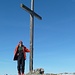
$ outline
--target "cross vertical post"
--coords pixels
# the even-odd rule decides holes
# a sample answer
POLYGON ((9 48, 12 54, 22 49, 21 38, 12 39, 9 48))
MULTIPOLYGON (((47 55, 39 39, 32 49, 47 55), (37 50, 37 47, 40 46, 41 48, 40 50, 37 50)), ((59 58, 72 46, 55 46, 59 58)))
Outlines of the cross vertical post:
MULTIPOLYGON (((30 52, 31 50, 30 55, 29 68, 30 72, 34 71, 33 70, 33 44, 34 32, 34 15, 30 14, 30 52)), ((31 10, 34 11, 34 0, 31 0, 31 10)))

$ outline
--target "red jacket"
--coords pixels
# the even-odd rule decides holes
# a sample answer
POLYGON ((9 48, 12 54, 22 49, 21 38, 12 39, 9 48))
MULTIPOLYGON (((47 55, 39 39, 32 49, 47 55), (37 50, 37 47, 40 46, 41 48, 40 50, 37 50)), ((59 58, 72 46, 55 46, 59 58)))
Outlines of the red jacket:
MULTIPOLYGON (((18 56, 17 54, 18 50, 18 46, 17 45, 14 51, 14 60, 17 60, 18 56)), ((25 61, 26 59, 26 52, 30 52, 29 48, 28 50, 23 44, 24 48, 23 50, 24 56, 25 61)))

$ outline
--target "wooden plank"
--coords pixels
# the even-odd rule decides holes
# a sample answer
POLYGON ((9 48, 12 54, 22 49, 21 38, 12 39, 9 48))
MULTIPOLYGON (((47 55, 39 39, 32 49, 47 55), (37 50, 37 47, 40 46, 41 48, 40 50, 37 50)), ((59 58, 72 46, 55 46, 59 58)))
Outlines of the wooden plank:
POLYGON ((40 16, 36 13, 23 4, 20 5, 21 7, 22 8, 34 16, 41 20, 42 20, 42 17, 40 16))

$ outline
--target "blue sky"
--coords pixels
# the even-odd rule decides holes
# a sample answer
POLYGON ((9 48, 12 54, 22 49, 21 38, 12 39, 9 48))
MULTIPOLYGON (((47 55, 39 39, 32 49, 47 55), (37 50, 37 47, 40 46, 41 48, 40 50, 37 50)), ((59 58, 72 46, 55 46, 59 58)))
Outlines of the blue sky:
MULTIPOLYGON (((44 68, 46 74, 47 73, 56 73, 67 72, 71 72, 71 73, 75 72, 75 0, 39 0, 35 0, 35 5, 34 9, 38 14, 42 16, 43 19, 42 20, 38 20, 36 17, 34 20, 34 69, 39 68, 44 68)), ((29 49, 30 47, 30 18, 29 13, 28 13, 21 8, 20 9, 20 4, 23 3, 30 8, 30 1, 32 0, 0 0, 0 44, 0 75, 7 74, 5 73, 10 74, 17 75, 17 63, 18 62, 14 61, 13 62, 14 50, 19 41, 21 40, 23 41, 25 46, 29 49)), ((25 71, 26 73, 29 72, 29 53, 27 53, 27 58, 26 62, 25 71)))

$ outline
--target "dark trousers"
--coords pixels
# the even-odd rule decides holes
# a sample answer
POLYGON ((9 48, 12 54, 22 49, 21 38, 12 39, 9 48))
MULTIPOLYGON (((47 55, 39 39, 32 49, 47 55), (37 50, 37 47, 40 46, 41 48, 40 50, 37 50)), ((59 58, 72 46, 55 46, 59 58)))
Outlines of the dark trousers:
POLYGON ((18 69, 18 73, 22 73, 20 72, 24 73, 25 66, 25 62, 24 57, 18 57, 17 65, 18 63, 17 67, 18 69))

